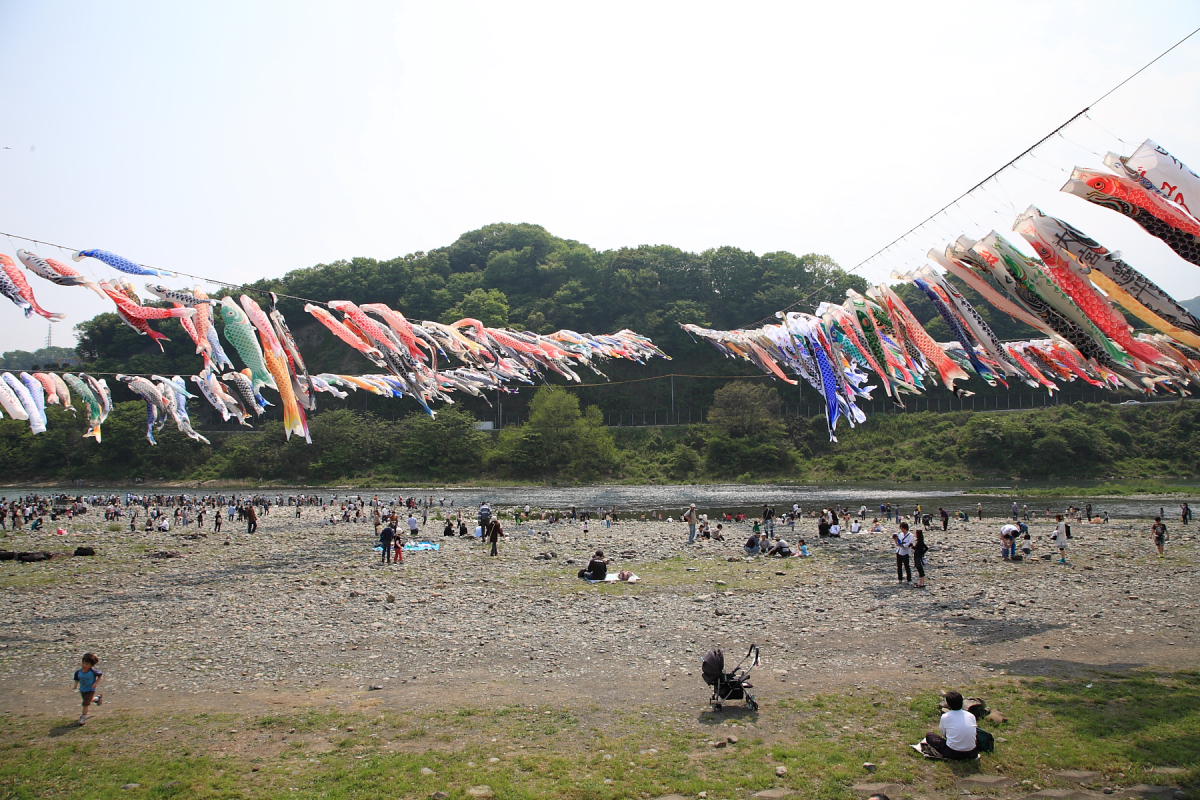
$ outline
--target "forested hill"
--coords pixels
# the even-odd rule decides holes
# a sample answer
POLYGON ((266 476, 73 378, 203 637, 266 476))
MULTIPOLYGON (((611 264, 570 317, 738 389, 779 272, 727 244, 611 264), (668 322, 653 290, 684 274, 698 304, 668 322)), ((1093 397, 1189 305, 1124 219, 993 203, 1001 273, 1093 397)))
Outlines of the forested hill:
MULTIPOLYGON (((687 322, 724 327, 745 325, 822 287, 823 297, 840 297, 848 287, 863 289, 865 281, 845 274, 827 255, 776 252, 760 255, 728 246, 693 254, 665 244, 598 251, 580 242, 557 237, 533 224, 494 224, 462 235, 448 246, 386 260, 359 258, 297 269, 279 278, 261 280, 244 287, 260 297, 271 291, 320 300, 337 299, 387 303, 412 319, 448 321, 472 316, 491 326, 506 326, 543 333, 562 328, 599 333, 629 327, 675 350, 685 341, 676 323, 687 322)), ((133 370, 128 361, 152 355, 156 371, 162 368, 157 346, 121 326, 114 315, 105 314, 80 325, 80 353, 87 361, 133 370)), ((318 336, 302 336, 319 368, 368 368, 367 364, 323 332, 318 336)), ((280 306, 293 328, 317 328, 299 301, 283 299, 280 306)), ((182 339, 166 355, 179 370, 192 371, 196 361, 182 339)))
MULTIPOLYGON (((829 256, 812 253, 801 255, 780 251, 760 255, 728 245, 694 254, 669 245, 645 245, 600 251, 578 241, 559 238, 538 225, 497 223, 467 233, 445 247, 386 260, 359 258, 297 269, 277 279, 264 279, 244 287, 262 300, 268 290, 300 297, 386 303, 414 320, 450 321, 471 316, 489 324, 541 332, 562 328, 597 333, 629 328, 649 336, 675 359, 643 365, 610 364, 602 368, 614 382, 669 373, 751 375, 754 368, 724 360, 708 344, 693 342, 678 326, 683 321, 722 329, 747 326, 802 299, 801 309, 811 310, 821 300, 841 301, 847 288, 865 290, 867 281, 842 270, 829 256)), ((79 355, 93 371, 194 374, 200 363, 186 336, 173 320, 158 324, 171 338, 164 355, 148 338, 136 335, 109 313, 80 324, 79 355)), ((373 366, 330 335, 304 311, 301 302, 282 298, 280 306, 294 330, 311 371, 371 372, 373 366)), ((668 405, 667 387, 634 385, 585 390, 581 399, 601 406, 607 415, 639 412, 668 405)), ((675 408, 702 413, 720 382, 682 380, 675 388, 675 408)), ((947 340, 951 335, 930 305, 911 286, 900 289, 934 336, 947 340)), ((1002 337, 1029 335, 1027 331, 981 302, 978 308, 1002 337)), ((503 400, 514 418, 520 418, 528 393, 503 400)), ((782 386, 784 403, 796 402, 801 389, 782 386)), ((492 410, 478 402, 466 406, 486 418, 492 410)), ((356 400, 382 411, 377 401, 356 400)), ((324 405, 338 405, 323 396, 324 405)))

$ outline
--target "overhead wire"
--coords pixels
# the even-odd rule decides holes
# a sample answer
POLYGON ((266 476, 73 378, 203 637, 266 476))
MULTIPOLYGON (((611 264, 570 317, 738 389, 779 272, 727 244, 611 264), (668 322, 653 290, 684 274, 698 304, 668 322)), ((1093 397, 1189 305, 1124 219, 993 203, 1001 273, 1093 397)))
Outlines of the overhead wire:
MULTIPOLYGON (((235 289, 247 287, 245 283, 233 283, 208 276, 197 275, 170 268, 137 263, 141 267, 169 273, 235 289)), ((76 248, 21 235, 4 232, 0 232, 0 236, 5 236, 11 240, 15 239, 43 246, 56 248, 64 252, 73 253, 79 252, 84 248, 76 248)), ((327 307, 327 301, 323 301, 279 292, 273 292, 277 296, 327 307)))
MULTIPOLYGON (((1004 171, 1035 151, 1041 145, 1088 113, 1095 106, 1099 104, 1157 62, 1200 32, 1200 27, 1197 27, 1104 93, 1043 136, 1027 148, 971 187, 900 235, 854 265, 843 271, 849 275, 884 253, 900 240, 922 228, 932 220, 963 200, 1004 171)), ((809 301, 815 296, 814 292, 771 315, 738 328, 743 329, 752 328, 773 320, 779 315, 809 301)), ((816 291, 820 291, 833 285, 834 281, 830 280, 816 291)))

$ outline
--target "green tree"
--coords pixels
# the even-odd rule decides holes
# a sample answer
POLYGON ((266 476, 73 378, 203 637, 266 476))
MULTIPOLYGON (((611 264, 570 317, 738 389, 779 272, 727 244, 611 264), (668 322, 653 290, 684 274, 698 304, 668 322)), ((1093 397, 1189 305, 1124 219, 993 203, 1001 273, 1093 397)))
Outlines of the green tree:
POLYGON ((477 319, 487 326, 492 327, 508 325, 509 309, 508 299, 502 291, 495 289, 475 289, 467 294, 446 312, 447 319, 451 321, 462 318, 470 318, 477 319))
POLYGON ((776 435, 782 432, 783 426, 780 420, 781 401, 777 392, 765 385, 748 381, 733 381, 714 391, 713 402, 708 414, 708 421, 730 437, 741 437, 767 435, 776 435))
POLYGON ((413 413, 404 418, 397 427, 395 452, 392 459, 400 474, 419 479, 440 479, 467 478, 477 475, 482 466, 488 439, 487 435, 475 429, 476 417, 454 405, 439 410, 435 418, 423 413, 413 413))
POLYGON ((530 420, 526 425, 508 427, 502 431, 498 449, 492 461, 514 476, 551 478, 565 480, 588 479, 612 472, 619 463, 618 453, 611 434, 603 423, 603 417, 598 408, 590 407, 581 411, 578 398, 561 387, 547 386, 536 391, 530 407, 530 420))

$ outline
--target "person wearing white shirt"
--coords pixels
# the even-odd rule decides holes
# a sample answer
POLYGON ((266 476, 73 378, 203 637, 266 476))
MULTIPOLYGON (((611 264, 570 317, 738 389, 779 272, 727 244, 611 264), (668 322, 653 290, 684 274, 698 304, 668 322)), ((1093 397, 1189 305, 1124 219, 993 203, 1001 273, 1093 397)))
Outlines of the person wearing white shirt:
POLYGON ((973 714, 963 709, 963 697, 958 691, 950 691, 945 696, 946 704, 949 710, 942 714, 939 724, 939 732, 926 734, 925 743, 941 757, 958 760, 974 758, 978 752, 977 739, 978 735, 977 722, 973 714))
POLYGON ((1059 563, 1066 564, 1066 554, 1068 546, 1068 540, 1070 537, 1069 525, 1065 522, 1062 514, 1056 515, 1056 526, 1054 535, 1055 541, 1060 553, 1059 563))
POLYGON ((912 536, 909 532, 909 526, 907 522, 901 522, 899 533, 893 534, 893 540, 895 547, 897 576, 899 583, 912 583, 911 560, 911 554, 914 541, 912 536))
POLYGON ((1015 555, 1016 549, 1016 540, 1020 533, 1020 528, 1015 524, 1009 523, 1002 526, 1000 530, 1000 536, 1002 547, 1002 559, 1009 560, 1015 555))

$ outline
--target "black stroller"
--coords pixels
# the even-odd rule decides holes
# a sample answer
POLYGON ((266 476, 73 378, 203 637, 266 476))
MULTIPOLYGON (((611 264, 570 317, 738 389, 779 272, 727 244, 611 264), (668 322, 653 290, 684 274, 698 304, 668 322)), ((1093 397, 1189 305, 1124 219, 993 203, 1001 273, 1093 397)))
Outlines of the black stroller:
POLYGON ((713 687, 713 692, 710 702, 714 711, 721 710, 723 702, 733 700, 744 700, 746 707, 754 711, 758 711, 758 705, 752 694, 748 691, 752 686, 747 679, 752 669, 760 664, 758 645, 752 644, 743 659, 732 671, 726 672, 723 652, 719 649, 710 651, 702 661, 702 673, 705 683, 713 687), (743 668, 752 655, 754 660, 749 667, 743 668))

